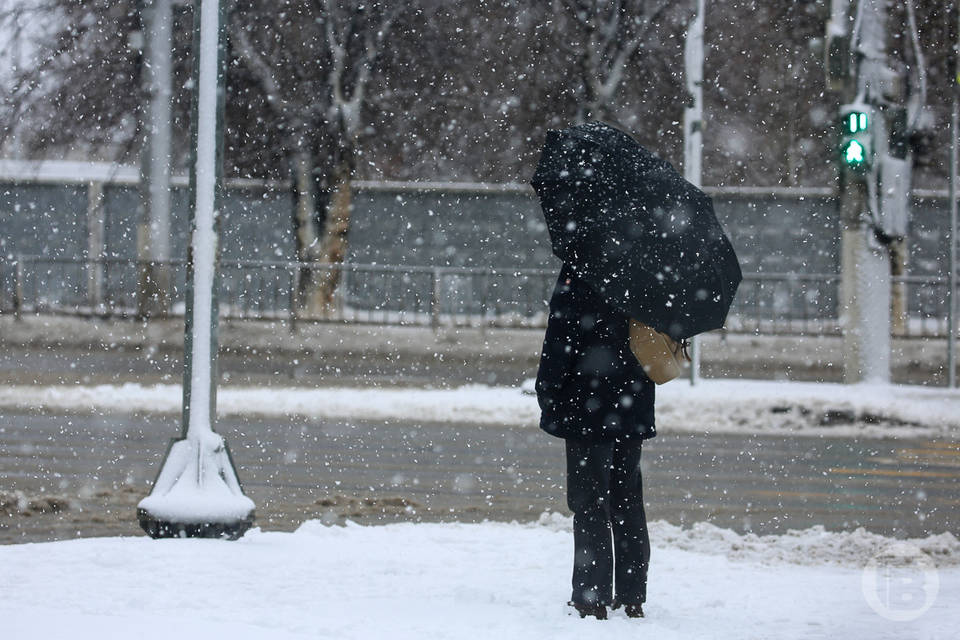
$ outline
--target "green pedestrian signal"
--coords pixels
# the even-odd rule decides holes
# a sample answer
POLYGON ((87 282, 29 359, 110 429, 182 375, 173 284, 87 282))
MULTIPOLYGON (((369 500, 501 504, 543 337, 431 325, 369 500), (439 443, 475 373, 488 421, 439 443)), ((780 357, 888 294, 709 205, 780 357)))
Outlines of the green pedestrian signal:
POLYGON ((863 164, 865 162, 866 158, 865 150, 862 144, 855 140, 851 140, 847 145, 843 155, 844 161, 847 165, 854 166, 863 164))
POLYGON ((873 158, 873 133, 870 126, 873 119, 871 108, 864 104, 842 106, 840 113, 840 132, 839 148, 841 161, 844 168, 856 172, 866 172, 872 164, 873 158))

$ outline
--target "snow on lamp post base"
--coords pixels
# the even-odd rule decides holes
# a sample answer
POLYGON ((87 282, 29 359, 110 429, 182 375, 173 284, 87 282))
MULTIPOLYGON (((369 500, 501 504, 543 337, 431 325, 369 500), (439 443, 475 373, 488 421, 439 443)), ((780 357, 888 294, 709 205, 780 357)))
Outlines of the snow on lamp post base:
POLYGON ((236 540, 253 525, 255 503, 243 494, 226 443, 222 437, 211 431, 202 439, 185 438, 172 443, 151 495, 139 502, 137 513, 140 525, 152 538, 179 537, 219 537, 236 540))
POLYGON ((197 0, 194 16, 194 50, 200 53, 195 57, 194 80, 197 88, 193 104, 192 132, 194 157, 191 166, 191 240, 189 244, 185 325, 185 351, 183 437, 172 442, 150 495, 139 503, 137 514, 141 527, 152 537, 210 537, 239 538, 254 522, 254 503, 243 494, 226 442, 212 428, 215 421, 217 338, 217 209, 222 178, 222 157, 223 65, 225 46, 224 20, 217 0, 197 0))

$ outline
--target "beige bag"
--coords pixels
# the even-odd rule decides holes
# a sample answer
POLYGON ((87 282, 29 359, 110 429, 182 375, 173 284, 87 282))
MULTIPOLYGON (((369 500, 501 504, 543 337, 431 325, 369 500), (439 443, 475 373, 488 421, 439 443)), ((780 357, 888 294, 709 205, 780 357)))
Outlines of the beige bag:
POLYGON ((666 335, 636 320, 630 319, 629 334, 629 345, 632 352, 650 379, 657 384, 663 384, 681 375, 685 367, 685 363, 691 361, 686 351, 686 341, 678 342, 666 335))

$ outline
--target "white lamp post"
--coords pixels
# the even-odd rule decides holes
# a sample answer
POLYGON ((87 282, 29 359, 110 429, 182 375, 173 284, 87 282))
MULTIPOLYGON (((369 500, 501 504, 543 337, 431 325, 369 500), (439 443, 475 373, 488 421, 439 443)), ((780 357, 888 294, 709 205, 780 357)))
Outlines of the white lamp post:
POLYGON ((254 518, 254 503, 242 492, 225 440, 214 432, 217 358, 217 214, 222 176, 222 137, 225 36, 224 17, 218 0, 196 0, 194 16, 194 93, 192 129, 194 160, 191 164, 192 223, 188 260, 185 330, 185 368, 183 386, 183 435, 172 442, 150 495, 138 504, 138 520, 151 537, 239 537, 251 526, 254 518))

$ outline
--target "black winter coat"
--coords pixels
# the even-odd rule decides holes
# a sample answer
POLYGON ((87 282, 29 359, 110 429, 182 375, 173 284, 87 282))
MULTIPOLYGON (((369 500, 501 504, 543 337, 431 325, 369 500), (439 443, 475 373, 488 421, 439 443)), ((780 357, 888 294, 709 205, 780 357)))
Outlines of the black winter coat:
POLYGON ((540 428, 554 436, 589 442, 603 442, 618 439, 649 438, 655 435, 654 413, 655 385, 647 377, 629 347, 629 318, 606 303, 565 264, 561 270, 550 304, 550 313, 536 383, 537 396, 541 411, 540 428))

